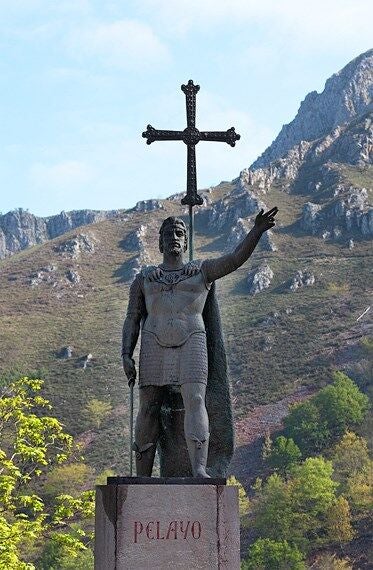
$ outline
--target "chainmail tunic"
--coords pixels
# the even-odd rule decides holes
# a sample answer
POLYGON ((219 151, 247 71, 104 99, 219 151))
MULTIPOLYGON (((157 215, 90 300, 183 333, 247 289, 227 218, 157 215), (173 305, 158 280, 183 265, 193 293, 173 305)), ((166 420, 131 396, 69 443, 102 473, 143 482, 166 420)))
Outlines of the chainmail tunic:
POLYGON ((157 266, 146 267, 136 278, 131 288, 127 315, 143 314, 139 367, 139 386, 156 385, 154 386, 177 385, 192 382, 201 382, 207 384, 208 366, 206 335, 202 313, 211 283, 206 282, 200 261, 192 261, 184 269, 171 271, 163 270, 161 276, 156 275, 157 266), (192 266, 194 272, 190 275, 186 272, 186 268, 192 266))

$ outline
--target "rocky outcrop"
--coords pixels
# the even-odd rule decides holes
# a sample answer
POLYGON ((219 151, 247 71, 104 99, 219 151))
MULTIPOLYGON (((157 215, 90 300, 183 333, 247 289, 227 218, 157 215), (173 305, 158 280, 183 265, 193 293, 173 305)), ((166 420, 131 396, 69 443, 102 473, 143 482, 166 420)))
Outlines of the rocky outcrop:
POLYGON ((303 208, 300 224, 301 228, 315 235, 321 235, 325 240, 332 237, 338 238, 352 232, 357 233, 364 237, 368 237, 373 235, 373 208, 369 207, 368 200, 368 191, 364 188, 359 188, 351 186, 347 189, 342 185, 338 185, 334 191, 334 200, 330 201, 324 206, 308 202, 303 208))
POLYGON ((274 276, 273 272, 269 265, 266 263, 256 268, 249 272, 247 279, 249 290, 249 294, 254 295, 261 292, 269 287, 274 276))
POLYGON ((92 234, 84 234, 82 233, 55 246, 55 251, 62 254, 65 257, 76 259, 83 253, 87 253, 92 254, 95 252, 95 244, 94 239, 92 234))
POLYGON ((134 209, 138 212, 143 212, 143 213, 160 209, 164 209, 164 207, 161 201, 154 199, 150 199, 148 200, 138 201, 134 209))
POLYGON ((309 93, 302 103, 296 116, 289 124, 284 125, 276 139, 252 165, 250 169, 255 170, 268 167, 271 163, 282 157, 291 149, 298 145, 303 141, 313 141, 325 136, 338 126, 348 122, 372 109, 373 87, 373 50, 369 50, 352 61, 340 71, 327 80, 323 92, 319 94, 315 91, 309 93))
POLYGON ((258 213, 261 208, 266 209, 265 204, 251 191, 243 191, 238 194, 234 191, 224 198, 216 202, 210 207, 200 210, 196 213, 196 217, 210 228, 219 231, 226 230, 230 232, 232 228, 239 225, 239 219, 243 220, 253 215, 258 213))
POLYGON ((127 269, 128 277, 132 280, 141 270, 144 266, 150 264, 151 260, 147 250, 146 238, 147 232, 147 228, 145 225, 141 225, 135 230, 129 233, 124 242, 124 248, 130 251, 136 251, 138 254, 129 261, 127 269))
POLYGON ((226 250, 229 251, 233 250, 246 236, 250 229, 250 225, 249 220, 241 219, 243 218, 238 218, 236 225, 232 227, 228 235, 227 241, 227 245, 226 250))
POLYGON ((74 285, 79 284, 81 280, 81 277, 77 271, 70 269, 66 272, 66 276, 69 282, 74 285))
POLYGON ((35 216, 27 211, 20 208, 0 216, 0 259, 10 256, 28 247, 48 241, 80 226, 91 224, 118 216, 119 210, 109 211, 82 210, 67 212, 62 212, 58 215, 44 218, 35 216))
POLYGON ((300 288, 311 286, 315 285, 315 277, 313 273, 309 271, 298 270, 294 276, 291 279, 288 284, 288 289, 293 292, 300 288))
POLYGON ((29 278, 28 283, 31 287, 36 287, 43 283, 52 284, 53 286, 56 282, 55 271, 56 273, 57 267, 54 265, 48 265, 38 269, 30 274, 29 278))

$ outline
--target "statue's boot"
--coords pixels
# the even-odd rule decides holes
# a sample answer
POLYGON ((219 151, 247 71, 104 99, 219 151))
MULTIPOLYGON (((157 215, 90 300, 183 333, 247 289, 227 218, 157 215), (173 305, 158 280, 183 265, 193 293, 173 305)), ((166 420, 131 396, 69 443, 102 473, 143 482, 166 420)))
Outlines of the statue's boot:
POLYGON ((156 449, 156 443, 148 443, 141 446, 134 442, 132 448, 136 455, 136 473, 138 477, 151 477, 154 461, 156 449))
POLYGON ((193 435, 192 437, 186 437, 188 451, 193 473, 193 477, 211 478, 206 471, 207 460, 208 456, 208 450, 209 438, 208 436, 202 441, 193 435))

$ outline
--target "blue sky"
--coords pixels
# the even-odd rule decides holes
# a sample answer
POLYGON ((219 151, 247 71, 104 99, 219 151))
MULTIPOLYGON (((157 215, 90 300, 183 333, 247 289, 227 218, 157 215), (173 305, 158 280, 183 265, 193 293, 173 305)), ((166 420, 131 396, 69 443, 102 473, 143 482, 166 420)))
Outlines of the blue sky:
POLYGON ((1 106, 0 151, 0 212, 23 206, 38 215, 50 215, 60 211, 85 208, 100 209, 129 208, 141 199, 165 197, 186 188, 186 146, 180 142, 146 143, 140 136, 148 123, 157 128, 182 129, 186 127, 185 100, 179 86, 191 79, 202 86, 197 98, 197 127, 204 130, 224 130, 234 125, 241 138, 234 149, 222 143, 200 143, 197 147, 198 187, 207 187, 235 177, 271 143, 283 124, 293 119, 301 102, 310 90, 322 90, 326 79, 356 56, 372 47, 373 3, 369 0, 148 0, 135 1, 53 0, 0 0, 0 98, 1 106))

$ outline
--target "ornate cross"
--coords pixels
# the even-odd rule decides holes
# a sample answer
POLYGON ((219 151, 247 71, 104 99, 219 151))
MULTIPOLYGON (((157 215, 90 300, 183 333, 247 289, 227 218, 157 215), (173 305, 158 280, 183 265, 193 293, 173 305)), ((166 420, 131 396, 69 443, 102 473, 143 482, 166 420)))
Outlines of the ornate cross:
POLYGON ((197 190, 196 160, 195 149, 196 144, 200 141, 208 141, 225 142, 234 147, 235 141, 240 139, 240 135, 236 134, 233 126, 226 131, 217 131, 209 132, 199 131, 195 126, 196 104, 196 95, 200 89, 200 85, 194 85, 193 81, 189 80, 187 85, 181 85, 181 90, 185 93, 186 99, 187 127, 182 131, 158 130, 149 125, 146 131, 142 133, 142 136, 147 139, 147 145, 155 141, 178 140, 182 140, 187 146, 187 192, 181 201, 182 205, 189 205, 189 257, 193 260, 193 207, 197 205, 202 205, 203 199, 198 195, 197 190))

